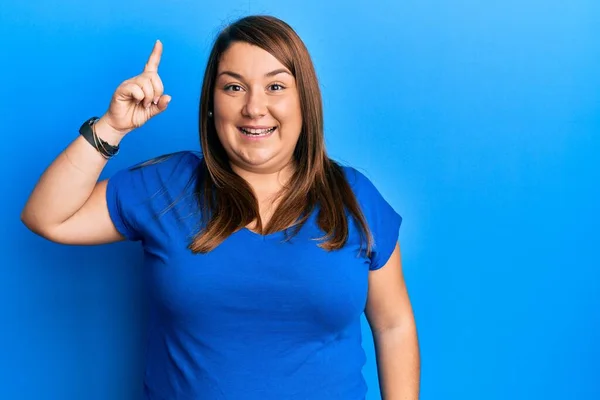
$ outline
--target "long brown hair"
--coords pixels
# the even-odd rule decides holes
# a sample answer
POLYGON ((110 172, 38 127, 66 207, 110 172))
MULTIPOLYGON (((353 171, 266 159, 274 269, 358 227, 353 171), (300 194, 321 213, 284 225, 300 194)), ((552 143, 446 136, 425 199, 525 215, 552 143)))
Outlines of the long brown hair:
POLYGON ((232 233, 255 221, 258 232, 265 235, 285 230, 288 238, 296 234, 318 205, 320 210, 317 220, 319 226, 325 233, 319 246, 328 250, 340 249, 347 242, 349 226, 345 210, 355 219, 361 232, 362 245, 366 244, 367 253, 371 251, 372 239, 365 219, 341 167, 326 155, 324 138, 322 100, 316 73, 310 56, 303 42, 288 24, 272 16, 247 16, 228 26, 218 35, 209 56, 204 76, 199 113, 200 142, 203 155, 197 189, 198 201, 202 206, 203 228, 194 238, 189 247, 194 253, 206 253, 217 246, 232 233), (268 224, 264 227, 260 217, 258 203, 249 184, 232 171, 225 151, 218 138, 213 120, 207 115, 213 108, 213 97, 218 66, 221 57, 233 42, 244 42, 260 47, 278 59, 295 76, 303 121, 301 132, 293 154, 297 167, 282 195, 281 202, 268 224))

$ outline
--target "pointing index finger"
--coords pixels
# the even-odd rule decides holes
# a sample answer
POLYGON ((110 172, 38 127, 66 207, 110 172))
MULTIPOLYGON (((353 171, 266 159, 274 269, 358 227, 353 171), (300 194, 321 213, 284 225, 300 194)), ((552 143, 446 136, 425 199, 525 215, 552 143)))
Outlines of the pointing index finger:
POLYGON ((144 69, 145 72, 157 72, 162 53, 163 46, 161 41, 157 40, 154 45, 152 52, 149 57, 144 69))

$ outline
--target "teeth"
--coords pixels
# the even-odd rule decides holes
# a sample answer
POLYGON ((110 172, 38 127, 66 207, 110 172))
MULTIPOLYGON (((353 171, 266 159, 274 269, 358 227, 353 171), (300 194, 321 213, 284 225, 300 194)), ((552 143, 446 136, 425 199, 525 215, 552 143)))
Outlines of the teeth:
POLYGON ((240 129, 244 134, 253 135, 265 135, 269 134, 275 130, 275 126, 271 128, 261 129, 252 129, 240 128, 240 129))

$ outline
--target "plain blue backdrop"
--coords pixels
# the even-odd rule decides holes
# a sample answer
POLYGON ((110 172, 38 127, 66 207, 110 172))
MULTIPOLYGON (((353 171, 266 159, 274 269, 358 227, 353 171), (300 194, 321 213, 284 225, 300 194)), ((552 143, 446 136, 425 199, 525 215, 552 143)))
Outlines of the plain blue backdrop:
MULTIPOLYGON (((175 150, 198 149, 197 108, 204 66, 213 37, 226 24, 245 14, 269 13, 287 20, 305 40, 315 62, 324 97, 327 145, 332 156, 364 170, 404 219, 400 235, 405 273, 417 319, 422 354, 422 399, 599 399, 600 247, 600 166, 600 3, 596 0, 414 1, 246 1, 0 0, 0 116, 2 187, 0 214, 0 399, 127 400, 139 397, 142 379, 144 300, 139 278, 141 251, 137 244, 123 243, 88 248, 55 245, 30 233, 19 221, 20 212, 36 180, 51 161, 75 137, 82 121, 104 112, 118 83, 140 72, 156 38, 165 43, 160 71, 167 93, 173 97, 169 110, 126 138, 120 155, 108 164, 103 176, 142 160, 175 150)), ((368 400, 379 398, 372 341, 365 323, 366 374, 370 388, 368 400)))

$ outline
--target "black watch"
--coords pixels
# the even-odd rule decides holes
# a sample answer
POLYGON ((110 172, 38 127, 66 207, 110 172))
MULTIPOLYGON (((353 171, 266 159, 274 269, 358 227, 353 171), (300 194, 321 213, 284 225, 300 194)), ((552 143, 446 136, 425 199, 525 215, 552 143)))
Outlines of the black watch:
POLYGON ((80 135, 84 137, 92 146, 106 158, 111 158, 115 156, 119 151, 119 145, 115 146, 111 145, 97 136, 94 129, 94 124, 100 119, 97 117, 91 117, 86 121, 82 124, 79 130, 80 135))

